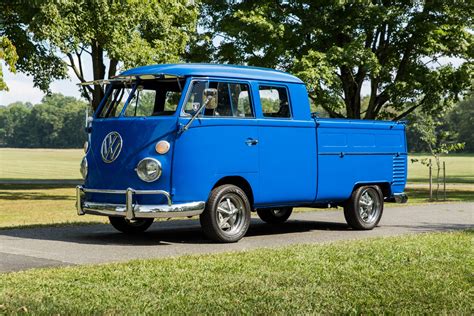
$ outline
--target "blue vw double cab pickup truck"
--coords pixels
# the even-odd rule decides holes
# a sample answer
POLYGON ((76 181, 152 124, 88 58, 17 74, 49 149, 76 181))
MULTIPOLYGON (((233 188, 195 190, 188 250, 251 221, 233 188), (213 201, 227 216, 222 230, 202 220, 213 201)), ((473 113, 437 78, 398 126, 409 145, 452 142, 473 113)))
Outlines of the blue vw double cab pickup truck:
POLYGON ((85 83, 103 85, 106 94, 86 127, 89 136, 81 166, 84 185, 76 187, 78 215, 90 214, 108 216, 113 227, 124 233, 139 233, 149 228, 155 218, 166 218, 199 216, 203 231, 208 238, 220 242, 236 242, 245 236, 250 224, 251 211, 255 211, 262 220, 271 224, 282 223, 288 219, 294 207, 343 207, 346 221, 352 229, 369 230, 378 225, 382 215, 384 202, 406 202, 407 149, 404 123, 398 122, 319 118, 311 113, 305 85, 298 77, 272 69, 225 65, 192 64, 169 64, 144 66, 128 70, 111 79, 85 83))

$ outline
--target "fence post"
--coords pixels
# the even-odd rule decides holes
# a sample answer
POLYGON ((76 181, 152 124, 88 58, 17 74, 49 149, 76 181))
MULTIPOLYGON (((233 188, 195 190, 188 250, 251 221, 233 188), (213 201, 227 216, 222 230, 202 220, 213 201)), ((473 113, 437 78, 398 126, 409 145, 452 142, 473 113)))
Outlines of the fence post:
POLYGON ((445 161, 443 161, 443 185, 444 197, 444 201, 448 200, 447 199, 446 194, 446 170, 445 161))
POLYGON ((432 161, 433 160, 429 159, 429 199, 431 202, 433 198, 432 185, 432 161))

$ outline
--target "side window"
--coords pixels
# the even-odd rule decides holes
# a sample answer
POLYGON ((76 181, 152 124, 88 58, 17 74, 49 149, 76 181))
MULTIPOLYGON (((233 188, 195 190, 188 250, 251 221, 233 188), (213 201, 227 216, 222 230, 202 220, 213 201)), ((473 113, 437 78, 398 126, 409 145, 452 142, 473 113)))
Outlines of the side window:
POLYGON ((249 87, 247 84, 210 81, 209 82, 199 81, 194 82, 184 108, 185 113, 192 114, 201 106, 204 101, 202 95, 205 88, 210 88, 217 89, 217 107, 214 109, 204 109, 204 116, 211 117, 232 117, 245 118, 254 117, 252 110, 250 98, 249 87))
POLYGON ((249 89, 248 85, 244 84, 229 84, 231 99, 232 104, 234 111, 234 116, 241 117, 253 117, 252 108, 250 102, 249 89))
POLYGON ((291 116, 289 101, 287 89, 283 87, 267 86, 259 86, 259 93, 262 109, 263 115, 266 117, 290 118, 291 116))

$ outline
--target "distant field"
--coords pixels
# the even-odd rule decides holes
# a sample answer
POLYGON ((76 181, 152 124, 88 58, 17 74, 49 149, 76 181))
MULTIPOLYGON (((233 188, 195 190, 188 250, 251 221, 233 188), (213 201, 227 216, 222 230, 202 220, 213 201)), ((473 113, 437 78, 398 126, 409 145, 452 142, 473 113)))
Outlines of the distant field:
MULTIPOLYGON (((446 161, 446 173, 448 182, 453 183, 467 183, 474 184, 474 154, 450 154, 449 156, 441 158, 441 161, 446 161)), ((408 182, 428 182, 429 172, 429 168, 418 162, 416 163, 411 163, 410 159, 417 159, 430 158, 429 156, 421 154, 413 154, 409 156, 408 167, 408 182)), ((431 159, 434 167, 433 172, 433 177, 436 177, 435 162, 434 158, 431 159)), ((440 175, 442 176, 442 170, 440 175)))
MULTIPOLYGON (((79 171, 79 164, 83 154, 83 149, 8 149, 0 149, 0 179, 81 179, 79 171)), ((452 154, 441 159, 446 161, 448 183, 463 183, 474 184, 474 154, 452 154)), ((428 168, 419 163, 411 163, 409 159, 414 158, 421 159, 429 156, 421 154, 414 154, 409 156, 408 169, 408 182, 414 182, 416 183, 428 181, 428 168)))
POLYGON ((83 149, 18 149, 2 148, 0 151, 0 179, 82 179, 79 170, 80 161, 83 155, 83 149))

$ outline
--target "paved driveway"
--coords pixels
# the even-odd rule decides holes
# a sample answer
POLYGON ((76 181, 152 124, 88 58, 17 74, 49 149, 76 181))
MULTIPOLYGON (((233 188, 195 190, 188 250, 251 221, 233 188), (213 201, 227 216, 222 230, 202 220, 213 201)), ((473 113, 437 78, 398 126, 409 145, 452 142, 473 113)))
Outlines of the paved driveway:
POLYGON ((381 221, 380 226, 371 231, 353 231, 347 227, 342 212, 334 210, 294 213, 288 222, 280 225, 268 225, 257 219, 253 219, 247 236, 236 244, 214 244, 204 238, 197 220, 187 220, 156 222, 145 234, 138 236, 127 236, 117 232, 109 225, 96 225, 23 229, 0 230, 0 272, 15 271, 38 267, 125 261, 140 258, 159 258, 189 254, 197 254, 247 250, 265 247, 275 248, 293 244, 321 243, 334 241, 437 231, 474 228, 474 203, 455 203, 387 208, 381 221))

